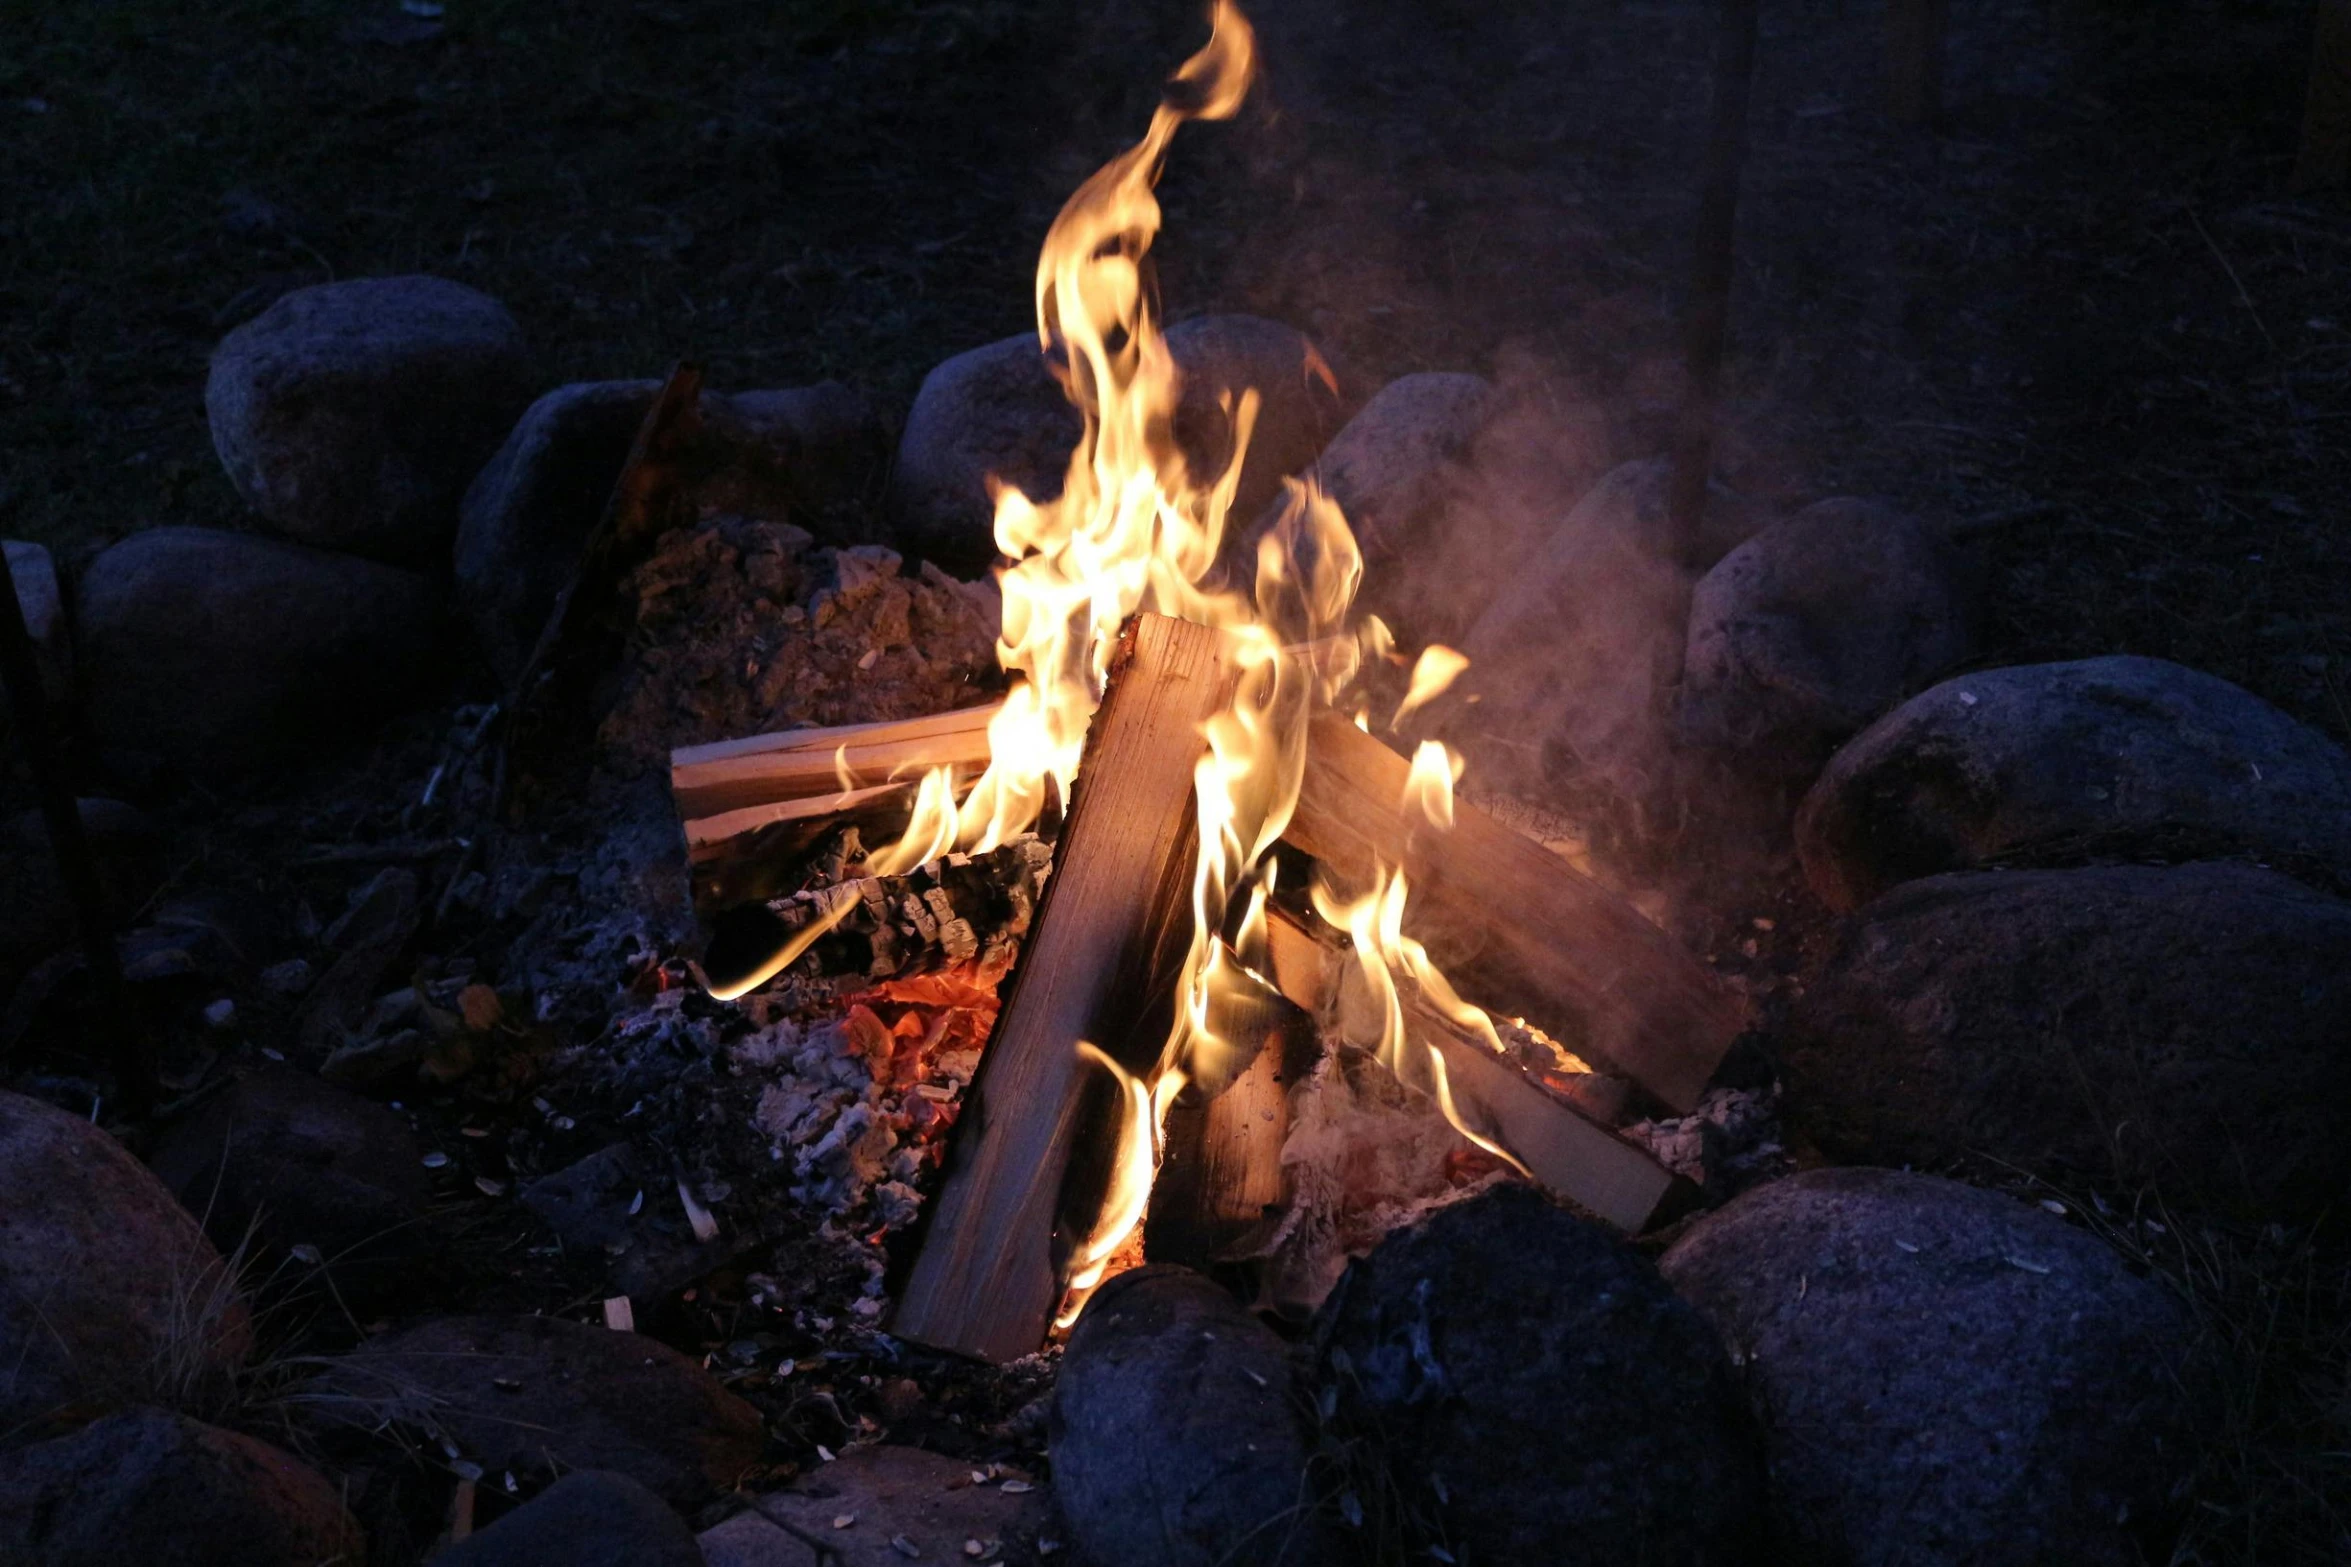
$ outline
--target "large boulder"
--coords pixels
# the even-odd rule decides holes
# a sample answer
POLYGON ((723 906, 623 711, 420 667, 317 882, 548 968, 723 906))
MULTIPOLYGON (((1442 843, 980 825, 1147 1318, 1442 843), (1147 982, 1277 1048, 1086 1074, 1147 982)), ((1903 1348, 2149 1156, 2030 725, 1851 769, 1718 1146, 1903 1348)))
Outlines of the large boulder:
POLYGON ((584 541, 602 513, 660 383, 650 380, 573 383, 550 392, 531 403, 464 493, 453 558, 457 598, 494 670, 507 682, 521 673, 557 597, 577 566, 584 541))
POLYGON ((891 455, 888 434, 877 411, 865 397, 841 383, 829 381, 806 387, 703 395, 702 408, 708 477, 699 498, 704 510, 764 517, 788 517, 821 538, 842 538, 854 531, 852 514, 877 492, 891 455))
POLYGON ((1033 334, 1021 334, 961 353, 937 365, 924 379, 902 430, 888 496, 895 546, 958 573, 977 570, 996 558, 989 481, 995 479, 1041 502, 1059 495, 1071 453, 1082 434, 1082 419, 1054 375, 1033 334))
POLYGON ((1461 1561, 1613 1565, 1641 1561, 1745 1566, 1755 1560, 1762 1505, 1756 1437, 1729 1362, 1709 1325, 1616 1235, 1559 1209, 1531 1189, 1513 1184, 1447 1208, 1391 1237, 1349 1270, 1314 1322, 1318 1378, 1341 1434, 1382 1441, 1409 1505, 1437 1510, 1461 1561))
MULTIPOLYGON (((0 823, 0 886, 8 890, 0 902, 0 983, 51 951, 71 946, 77 939, 77 914, 64 885, 45 818, 39 810, 28 810, 0 823)), ((155 891, 163 876, 160 838, 152 820, 132 806, 110 799, 86 798, 76 802, 85 837, 90 846, 108 916, 119 927, 137 913, 155 891)))
POLYGON ((1812 788, 1797 818, 1797 843, 1809 882, 1832 907, 1850 908, 1907 879, 1998 862, 2030 864, 2151 855, 2169 858, 2254 854, 2328 884, 2351 886, 2351 756, 2330 740, 2227 681, 2161 660, 2121 656, 1983 671, 1943 682, 1889 712, 1839 751, 1812 788))
MULTIPOLYGON (((1041 502, 1057 497, 1083 424, 1033 335, 1023 334, 957 355, 933 369, 919 390, 900 440, 889 496, 893 546, 954 571, 974 572, 996 558, 989 482, 992 477, 1041 502)), ((1311 343, 1290 327, 1248 315, 1188 319, 1167 330, 1168 349, 1183 379, 1173 431, 1196 480, 1204 483, 1230 464, 1235 429, 1228 408, 1246 388, 1258 391, 1259 407, 1230 515, 1236 526, 1254 517, 1277 492, 1283 477, 1310 464, 1341 421, 1342 405, 1311 343)))
POLYGON ((1791 1014, 1783 1046, 1790 1108, 1831 1155, 1870 1164, 1934 1163, 1976 1153, 2042 1172, 2159 1185, 2175 1195, 2287 1213, 2338 1204, 2351 1176, 2351 1144, 2340 1133, 2337 1108, 2351 1098, 2351 905, 2271 872, 2232 863, 1951 874, 1908 883, 1855 915, 1791 1014))
POLYGON ((692 1508, 731 1486, 760 1456, 764 1431, 758 1410, 729 1392, 704 1367, 651 1338, 555 1318, 483 1315, 429 1320, 376 1338, 330 1365, 309 1385, 306 1406, 322 1423, 374 1430, 391 1424, 445 1438, 487 1471, 511 1471, 526 1481, 573 1469, 603 1469, 627 1475, 679 1508, 692 1508))
MULTIPOLYGON (((465 493, 452 561, 459 600, 496 672, 509 682, 519 673, 540 636, 557 596, 576 570, 588 535, 602 515, 644 419, 662 387, 655 380, 573 383, 532 402, 465 493)), ((836 382, 802 388, 699 395, 699 421, 678 460, 682 478, 699 512, 790 518, 827 537, 850 532, 857 503, 875 486, 889 450, 878 416, 862 396, 836 382)))
MULTIPOLYGON (((1460 687, 1481 699, 1478 722, 1528 755, 1564 755, 1629 794, 1650 786, 1667 765, 1666 699, 1681 666, 1690 574, 1676 559, 1668 511, 1671 463, 1649 459, 1621 465, 1604 475, 1551 529, 1539 555, 1493 583, 1494 592, 1461 643, 1472 664, 1460 687)), ((1753 533, 1760 519, 1740 498, 1718 485, 1709 492, 1700 551, 1703 562, 1718 558, 1753 533)), ((1488 782, 1521 787, 1533 779, 1492 776, 1488 782)))
POLYGON ((1060 1533, 1050 1524, 1047 1492, 1021 1479, 1002 1485, 975 1482, 972 1464, 915 1448, 884 1444, 844 1451, 838 1460, 807 1471, 790 1489, 758 1496, 755 1506, 700 1534, 699 1541, 705 1567, 809 1567, 811 1536, 835 1552, 833 1567, 903 1567, 907 1561, 952 1562, 977 1557, 984 1562, 1054 1563, 1051 1553, 1037 1550, 1040 1536, 1060 1533))
POLYGON ((136 534, 104 551, 85 572, 78 595, 84 692, 89 725, 110 757, 125 764, 215 775, 253 770, 324 737, 345 734, 419 696, 439 663, 442 615, 441 593, 422 575, 342 554, 220 530, 172 526, 136 534))
POLYGON ((205 403, 216 450, 241 498, 276 530, 305 543, 402 563, 419 563, 446 546, 466 484, 528 401, 525 345, 520 329, 499 302, 463 285, 424 275, 343 281, 295 290, 225 337, 212 358, 205 403))
POLYGON ((2106 1244, 2023 1202, 1934 1177, 1869 1169, 1818 1170, 1760 1187, 1698 1223, 1661 1260, 1665 1278, 1713 1324, 1740 1365, 1765 1434, 1771 1507, 1780 1559, 1813 1567, 2122 1567, 2167 1557, 2163 1535, 2193 1469, 2203 1378, 2185 1315, 2160 1285, 2132 1274, 2106 1244))
POLYGON ((1684 732, 1698 742, 1764 759, 1814 766, 1829 744, 1853 733, 1910 691, 1973 656, 1976 645, 1976 572, 1941 531, 1889 507, 1861 499, 1820 501, 1764 530, 1723 557, 1696 585, 1691 599, 1678 717, 1684 732))
POLYGON ((14 584, 20 612, 30 633, 44 693, 53 705, 62 705, 71 697, 73 678, 72 646, 59 579, 51 553, 39 544, 10 540, 0 542, 14 584))
POLYGON ((226 1250, 251 1242, 266 1267, 297 1258, 297 1279, 322 1266, 342 1299, 354 1310, 371 1311, 398 1292, 430 1245, 424 1229, 429 1192, 417 1143, 400 1114, 290 1069, 251 1076, 211 1100, 166 1134, 151 1156, 150 1165, 188 1210, 201 1216, 209 1237, 226 1250))
POLYGON ((1252 315, 1221 315, 1190 318, 1167 329, 1168 348, 1183 379, 1173 430, 1197 482, 1207 482, 1231 464, 1235 434, 1233 415, 1243 391, 1255 390, 1259 403, 1229 516, 1235 528, 1253 517, 1280 492, 1283 479, 1310 466, 1345 421, 1345 409, 1333 376, 1312 343, 1292 327, 1252 315))
POLYGON ((600 1470, 569 1473, 531 1500, 485 1529, 432 1558, 433 1567, 706 1567, 692 1530, 669 1504, 627 1475, 600 1470))
POLYGON ((0 1561, 64 1567, 365 1567, 365 1540, 333 1483, 291 1456, 255 1439, 151 1408, 104 1417, 71 1434, 0 1455, 0 1561))
POLYGON ((1367 573, 1400 568, 1439 516, 1454 488, 1450 468, 1463 457, 1498 402, 1494 387, 1480 376, 1462 373, 1428 372, 1404 376, 1382 388, 1332 438, 1313 466, 1322 488, 1343 509, 1365 558, 1367 573))
POLYGON ((251 1325, 227 1264, 169 1192, 111 1137, 83 1119, 24 1096, 0 1092, 0 1321, 0 1443, 40 1433, 46 1424, 126 1403, 200 1403, 220 1395, 251 1344, 251 1325))
POLYGON ((1117 1276, 1095 1293, 1074 1327, 1056 1384, 1050 1443, 1056 1490, 1079 1547, 1092 1561, 1145 1567, 1211 1567, 1228 1562, 1311 1564, 1336 1560, 1336 1548, 1314 1510, 1286 1346, 1209 1279, 1177 1267, 1145 1267, 1117 1276))

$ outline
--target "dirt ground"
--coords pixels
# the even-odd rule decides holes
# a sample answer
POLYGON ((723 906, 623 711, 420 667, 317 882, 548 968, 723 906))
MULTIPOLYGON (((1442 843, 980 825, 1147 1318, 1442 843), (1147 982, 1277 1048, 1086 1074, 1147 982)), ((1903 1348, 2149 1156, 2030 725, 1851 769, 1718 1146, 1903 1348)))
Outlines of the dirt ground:
MULTIPOLYGON (((543 382, 653 374, 688 356, 725 390, 844 379, 901 414, 926 369, 951 353, 1030 327, 1034 251, 1062 197, 1136 133, 1163 74, 1201 35, 1191 0, 727 3, 723 0, 450 0, 436 17, 377 0, 124 0, 105 6, 0 2, 0 475, 15 497, 0 532, 49 542, 70 565, 120 535, 163 522, 241 525, 205 430, 201 391, 211 345, 286 289, 338 277, 429 270, 505 300, 532 337, 543 382)), ((2232 679, 2343 741, 2351 732, 2351 197, 2286 194, 2310 15, 2290 0, 1979 0, 1954 16, 1945 122, 1904 130, 1879 115, 1879 8, 1805 0, 1766 10, 1740 244, 1725 477, 1768 504, 1873 492, 1947 519, 1993 519, 1990 663, 2127 651, 2173 658, 2232 679)), ((1714 12, 1699 0, 1501 7, 1458 0, 1256 0, 1268 81, 1237 124, 1187 133, 1168 175, 1160 276, 1171 315, 1242 309, 1292 322, 1318 339, 1355 397, 1416 369, 1495 374, 1581 432, 1561 463, 1590 472, 1660 449, 1678 397, 1678 340, 1714 12)), ((2328 1561, 2342 1540, 2351 1286, 2337 1243, 2186 1228, 2151 1265, 2173 1275, 2253 1363, 2180 1563, 2328 1561)))

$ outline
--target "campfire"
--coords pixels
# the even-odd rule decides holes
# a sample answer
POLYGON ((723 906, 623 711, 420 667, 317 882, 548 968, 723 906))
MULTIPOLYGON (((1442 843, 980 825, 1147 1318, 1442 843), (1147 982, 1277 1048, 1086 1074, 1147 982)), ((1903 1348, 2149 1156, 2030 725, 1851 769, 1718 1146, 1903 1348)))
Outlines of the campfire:
POLYGON ((891 1321, 899 1336, 1003 1362, 1034 1351, 1110 1271, 1139 1261, 1266 1265, 1267 1303, 1311 1310, 1342 1259, 1295 1256, 1319 1223, 1299 1189, 1343 1192, 1344 1177, 1299 1167, 1345 1146, 1300 1125, 1298 1097, 1347 1094, 1332 1051, 1360 1051, 1459 1134, 1459 1164, 1523 1176, 1626 1231, 1639 1231, 1668 1197, 1672 1175, 1609 1122, 1633 1097, 1688 1112, 1741 1024, 1741 1003, 1635 909, 1558 857, 1455 798, 1463 760, 1439 739, 1394 747, 1443 703, 1468 660, 1437 644, 1406 658, 1377 617, 1352 613, 1362 562, 1342 510, 1309 479, 1291 482, 1267 518, 1236 517, 1233 502, 1260 400, 1252 388, 1223 405, 1232 435, 1222 466, 1199 472, 1174 433, 1182 379, 1161 329, 1149 253, 1161 220, 1153 188, 1180 127, 1235 114, 1257 68, 1249 23, 1226 4, 1139 143, 1084 182, 1049 230, 1037 270, 1038 341, 1084 425, 1055 499, 995 488, 1004 699, 930 718, 766 735, 679 749, 670 772, 701 903, 718 933, 703 973, 713 996, 745 997, 797 964, 851 964, 900 996, 919 977, 1004 994, 891 1321), (740 890, 778 881, 778 866, 814 866, 803 884, 745 903, 740 890))
MULTIPOLYGON (((676 234, 625 266, 676 269, 704 326, 805 287, 827 326, 665 378, 540 386, 517 315, 466 282, 366 272, 224 306, 203 421, 247 526, 152 526, 77 560, 70 539, 0 549, 0 674, 40 809, 0 824, 0 1559, 260 1563, 555 1560, 591 1536, 617 1560, 1170 1566, 2210 1560, 2240 1483, 2323 1496, 2342 1353, 2343 1028, 2351 982, 2351 755, 2228 680, 2144 656, 2001 665, 2079 561, 2033 585, 1997 553, 2113 486, 2084 470, 2032 503, 1987 479, 1970 518, 1809 491, 1784 368, 1892 388, 1886 430, 2047 435, 1994 406, 2024 393, 1990 349, 1953 379, 1870 334, 1824 358, 1771 286, 1754 291, 1773 356, 1729 354, 1733 283, 1827 256, 1804 180, 1881 160, 1889 127, 1757 68, 1756 8, 1726 0, 1699 125, 1691 14, 1465 18, 1425 63, 1412 7, 1325 40, 1312 7, 1265 19, 1278 105, 1249 19, 1216 2, 1204 43, 953 6, 858 14, 762 61, 760 85, 868 128, 949 72, 948 131, 1009 89, 964 46, 1052 56, 1081 129, 1095 70, 1175 72, 1138 140, 1034 218, 1033 329, 961 238, 964 164, 858 238, 954 283, 904 314, 817 288, 753 235, 712 276, 676 234), (1444 154, 1402 179, 1330 144, 1375 119, 1444 154), (1669 174, 1692 196, 1686 296, 1646 252, 1669 174), (1432 293, 1392 256, 1436 237, 1498 252, 1432 293), (1162 222, 1209 231, 1215 266, 1161 295, 1162 222), (1532 310, 1468 299, 1565 232, 1532 310), (1635 95, 1696 136, 1609 159, 1635 95), (1535 68, 1601 48, 1575 122, 1535 68), (1750 119, 1778 201, 1737 213, 1750 119), (748 388, 821 359, 858 382, 748 388), (1191 148, 1243 152, 1194 186, 1191 148), (2207 1434, 2260 1428, 2216 1468, 2207 1434), (1486 113, 1527 155, 1488 160, 1486 113)), ((1834 211, 1904 197, 1860 227, 2017 272, 2015 231, 2101 204, 1994 199, 2080 126, 2055 116, 2019 152, 1991 118, 1895 183, 1837 181, 1834 211)), ((2340 333, 2244 247, 2273 209, 2180 211, 2268 352, 2340 333)), ((483 282, 527 253, 505 173, 468 191, 483 282)), ((1059 107, 973 160, 1067 185, 1059 107)), ((507 27, 469 17, 419 70, 485 70, 507 27)), ((680 56, 769 25, 696 0, 680 56)), ((2332 1504, 2269 1514, 2335 1542, 2332 1504)), ((1861 475, 1904 438, 1878 433, 1839 461, 1861 475)), ((2088 246, 2063 278, 2122 277, 2088 246)))

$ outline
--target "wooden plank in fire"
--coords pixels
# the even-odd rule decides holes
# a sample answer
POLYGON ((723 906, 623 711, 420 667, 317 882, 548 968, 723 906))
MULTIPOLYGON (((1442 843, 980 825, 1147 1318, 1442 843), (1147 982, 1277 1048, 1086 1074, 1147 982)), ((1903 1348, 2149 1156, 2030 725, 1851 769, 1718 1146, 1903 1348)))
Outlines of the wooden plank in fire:
POLYGON ((1461 994, 1490 1009, 1525 1018, 1638 1083, 1676 1110, 1690 1111, 1746 1018, 1738 995, 1623 899, 1471 805, 1457 803, 1451 831, 1429 830, 1404 804, 1407 761, 1333 711, 1312 721, 1303 789, 1286 837, 1347 886, 1368 889, 1379 866, 1402 867, 1410 884, 1405 923, 1461 994))
POLYGON ((1232 673, 1227 640, 1212 628, 1149 614, 1137 616, 1122 633, 1105 699, 1094 717, 1047 888, 952 1144, 948 1168, 891 1323, 897 1336, 1000 1363, 1031 1353, 1041 1345, 1062 1292, 1067 1248, 1085 1237, 1060 1230, 1066 1172, 1085 1126, 1089 1087, 1100 1078, 1075 1053, 1084 1039, 1140 1071, 1163 1042, 1149 1024, 1168 1015, 1173 969, 1188 937, 1190 864, 1195 832, 1192 780, 1204 721, 1229 701, 1232 673))
MULTIPOLYGON (((1406 984, 1400 997, 1406 1036, 1413 1044, 1434 1047, 1444 1059, 1454 1103, 1466 1122, 1516 1157, 1545 1189, 1630 1234, 1642 1231, 1673 1185, 1675 1177, 1644 1150, 1537 1084, 1520 1068, 1447 1019, 1406 984)), ((1309 1011, 1332 1011, 1349 979, 1345 958, 1315 933, 1277 911, 1268 926, 1274 979, 1286 996, 1309 1011)))

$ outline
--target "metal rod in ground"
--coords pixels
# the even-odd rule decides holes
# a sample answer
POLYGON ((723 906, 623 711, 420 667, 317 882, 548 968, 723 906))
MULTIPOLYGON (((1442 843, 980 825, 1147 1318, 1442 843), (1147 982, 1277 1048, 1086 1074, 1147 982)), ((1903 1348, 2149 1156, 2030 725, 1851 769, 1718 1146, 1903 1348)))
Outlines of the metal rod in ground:
POLYGON ((138 1036, 122 1026, 120 965, 96 864, 50 723, 37 655, 5 550, 0 548, 0 675, 10 696, 21 747, 31 773, 63 885, 75 910, 79 933, 105 1026, 112 1031, 116 1065, 127 1107, 136 1114, 152 1104, 155 1066, 138 1036))
POLYGON ((1727 338, 1730 297, 1735 268, 1735 219, 1745 153, 1758 20, 1758 0, 1722 0, 1716 54, 1709 139, 1699 205, 1691 297, 1685 344, 1686 387, 1676 440, 1669 508, 1677 556, 1685 566, 1695 567, 1713 452, 1722 366, 1727 338))

